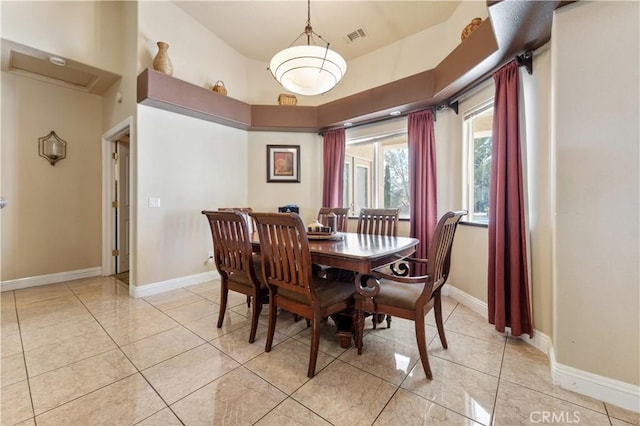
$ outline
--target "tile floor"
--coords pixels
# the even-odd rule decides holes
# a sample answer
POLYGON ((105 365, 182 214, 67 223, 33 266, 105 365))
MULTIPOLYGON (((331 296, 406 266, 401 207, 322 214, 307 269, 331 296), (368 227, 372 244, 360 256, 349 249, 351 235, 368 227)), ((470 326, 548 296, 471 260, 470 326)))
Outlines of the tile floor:
POLYGON ((95 278, 1 293, 1 425, 175 425, 240 424, 273 425, 302 424, 332 425, 490 424, 501 425, 559 423, 590 425, 639 425, 638 414, 552 386, 547 357, 521 340, 500 335, 479 316, 450 298, 443 301, 449 350, 441 348, 431 313, 427 318, 430 359, 435 380, 427 381, 419 361, 412 323, 395 318, 390 329, 368 327, 363 355, 339 347, 330 322, 324 323, 316 377, 310 381, 306 376, 310 334, 304 321, 294 322, 290 313, 280 313, 272 353, 264 353, 267 315, 262 315, 255 344, 248 344, 249 314, 244 296, 230 292, 230 306, 222 329, 216 329, 220 282, 214 281, 141 299, 129 299, 127 287, 113 278, 95 278))

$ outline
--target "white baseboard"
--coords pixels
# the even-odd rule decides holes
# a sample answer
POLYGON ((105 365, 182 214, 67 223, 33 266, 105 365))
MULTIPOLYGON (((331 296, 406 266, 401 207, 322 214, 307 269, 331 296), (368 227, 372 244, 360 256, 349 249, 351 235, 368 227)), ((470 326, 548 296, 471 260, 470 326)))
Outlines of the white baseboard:
POLYGON ((100 267, 91 268, 57 273, 37 276, 17 279, 4 281, 0 282, 0 291, 8 291, 13 290, 62 282, 97 276, 101 276, 102 272, 102 268, 100 267))
MULTIPOLYGON (((550 370, 553 383, 565 389, 603 401, 636 412, 640 412, 640 386, 634 385, 581 370, 556 362, 554 350, 551 338, 545 334, 534 329, 534 335, 531 339, 527 335, 519 336, 520 339, 548 355, 550 362, 550 370)), ((482 316, 487 317, 488 307, 486 303, 446 283, 442 290, 443 295, 448 296, 482 316)))
POLYGON ((471 310, 484 317, 487 317, 488 313, 488 304, 470 295, 459 289, 448 284, 445 284, 442 289, 442 295, 451 297, 452 298, 471 310))
POLYGON ((554 357, 550 357, 553 383, 565 389, 597 399, 635 412, 640 413, 640 386, 634 385, 581 370, 556 362, 554 357))
POLYGON ((130 295, 135 298, 145 297, 184 287, 209 281, 218 278, 219 276, 216 270, 206 272, 172 279, 155 283, 148 284, 141 286, 130 286, 130 295))

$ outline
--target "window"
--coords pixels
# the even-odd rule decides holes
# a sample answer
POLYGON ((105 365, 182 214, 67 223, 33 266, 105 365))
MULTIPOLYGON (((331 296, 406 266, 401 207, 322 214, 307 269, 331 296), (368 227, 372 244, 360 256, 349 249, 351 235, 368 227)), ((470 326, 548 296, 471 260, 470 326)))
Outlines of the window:
POLYGON ((489 191, 491 166, 493 112, 493 100, 477 107, 464 116, 464 129, 463 133, 465 158, 463 170, 465 171, 464 187, 463 191, 465 207, 468 211, 467 221, 488 224, 489 198, 489 191))
POLYGON ((409 218, 408 148, 406 131, 402 131, 375 137, 361 138, 354 140, 347 140, 344 171, 344 205, 350 208, 349 216, 358 216, 361 208, 400 208, 400 218, 409 218))

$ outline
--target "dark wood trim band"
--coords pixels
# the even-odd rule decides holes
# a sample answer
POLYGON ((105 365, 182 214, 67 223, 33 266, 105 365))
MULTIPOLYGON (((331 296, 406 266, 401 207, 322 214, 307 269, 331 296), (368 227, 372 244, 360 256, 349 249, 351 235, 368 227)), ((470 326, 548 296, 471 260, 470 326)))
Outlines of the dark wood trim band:
POLYGON ((137 101, 142 104, 251 131, 319 132, 332 128, 341 127, 348 122, 356 124, 377 121, 386 117, 394 110, 404 114, 421 109, 446 104, 464 91, 487 78, 500 67, 525 51, 534 50, 546 43, 551 38, 551 26, 554 9, 572 2, 560 1, 524 1, 512 0, 498 1, 488 0, 489 17, 466 39, 462 42, 435 68, 315 107, 267 105, 250 105, 178 79, 167 76, 151 69, 146 69, 138 76, 137 101))

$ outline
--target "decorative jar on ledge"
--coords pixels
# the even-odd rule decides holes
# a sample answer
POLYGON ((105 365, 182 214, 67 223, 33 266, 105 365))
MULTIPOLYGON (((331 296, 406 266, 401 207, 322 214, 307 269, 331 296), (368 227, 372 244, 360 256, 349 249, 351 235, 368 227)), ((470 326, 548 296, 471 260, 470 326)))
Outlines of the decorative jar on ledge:
POLYGON ((482 23, 482 19, 478 17, 472 19, 470 23, 466 25, 461 34, 461 41, 465 40, 470 34, 476 30, 478 26, 482 23))
POLYGON ((172 76, 173 72, 173 68, 172 63, 169 57, 167 52, 169 45, 161 41, 157 42, 158 49, 159 49, 153 61, 153 69, 159 71, 167 75, 172 76))

